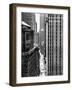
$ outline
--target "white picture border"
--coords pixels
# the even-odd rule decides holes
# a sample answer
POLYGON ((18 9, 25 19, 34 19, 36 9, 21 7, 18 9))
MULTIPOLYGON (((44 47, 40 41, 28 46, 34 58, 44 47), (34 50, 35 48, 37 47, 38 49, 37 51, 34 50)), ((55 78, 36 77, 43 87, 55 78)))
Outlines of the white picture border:
POLYGON ((26 7, 17 7, 16 10, 16 33, 17 31, 16 36, 16 83, 30 83, 43 82, 47 82, 62 81, 67 81, 68 79, 68 10, 62 9, 54 9, 46 8, 48 9, 44 8, 46 9, 42 8, 33 8, 35 7, 32 8, 28 7, 30 8, 26 7), (36 77, 21 77, 21 12, 25 12, 36 13, 43 13, 58 14, 63 14, 63 75, 57 76, 50 76, 36 77))

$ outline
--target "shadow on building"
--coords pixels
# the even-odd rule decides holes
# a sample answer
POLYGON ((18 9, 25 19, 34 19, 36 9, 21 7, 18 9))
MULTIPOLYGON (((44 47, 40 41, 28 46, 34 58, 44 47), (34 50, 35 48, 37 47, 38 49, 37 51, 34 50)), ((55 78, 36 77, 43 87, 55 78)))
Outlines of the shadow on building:
POLYGON ((22 58, 21 56, 22 60, 22 61, 21 65, 22 63, 21 67, 22 65, 21 69, 21 75, 22 77, 26 77, 39 76, 40 72, 39 61, 40 56, 39 53, 39 48, 36 46, 35 48, 34 43, 34 39, 35 35, 34 34, 36 29, 35 14, 31 13, 22 13, 22 58))

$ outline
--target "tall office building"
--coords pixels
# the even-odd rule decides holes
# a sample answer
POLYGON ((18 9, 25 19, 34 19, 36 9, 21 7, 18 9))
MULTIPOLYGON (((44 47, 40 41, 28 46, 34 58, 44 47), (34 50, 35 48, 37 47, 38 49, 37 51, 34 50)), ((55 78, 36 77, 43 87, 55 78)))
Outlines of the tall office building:
POLYGON ((48 68, 48 75, 62 75, 63 73, 63 15, 61 14, 48 14, 48 17, 46 19, 46 29, 47 37, 46 35, 47 41, 46 42, 47 46, 46 51, 47 49, 47 55, 48 63, 47 61, 48 65, 47 64, 48 68))

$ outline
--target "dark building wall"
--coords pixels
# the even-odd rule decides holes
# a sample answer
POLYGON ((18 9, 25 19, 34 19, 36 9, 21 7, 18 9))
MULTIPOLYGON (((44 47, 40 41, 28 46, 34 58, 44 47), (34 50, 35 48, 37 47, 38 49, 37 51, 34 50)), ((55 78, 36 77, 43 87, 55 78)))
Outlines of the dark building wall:
POLYGON ((23 25, 22 32, 22 52, 26 52, 33 48, 34 46, 34 31, 27 27, 28 28, 24 28, 24 27, 23 25))
POLYGON ((22 75, 20 76, 25 77, 39 76, 40 75, 40 71, 39 60, 40 56, 39 55, 39 50, 40 49, 36 48, 29 53, 28 52, 23 55, 22 58, 22 75))
POLYGON ((28 29, 28 26, 25 30, 25 28, 22 28, 22 40, 23 46, 21 47, 24 47, 24 51, 22 53, 22 66, 21 70, 22 70, 21 76, 24 77, 30 77, 35 76, 39 76, 40 72, 39 61, 39 48, 35 47, 37 48, 34 48, 34 33, 37 28, 36 25, 35 18, 35 14, 31 13, 22 13, 22 21, 23 21, 30 25, 32 27, 28 29), (29 49, 26 49, 27 48, 29 49))
POLYGON ((30 25, 32 30, 34 30, 34 42, 35 44, 36 37, 37 25, 35 15, 35 13, 27 13, 29 12, 26 13, 22 12, 22 21, 23 21, 30 25))
POLYGON ((35 14, 33 13, 26 13, 22 12, 22 21, 23 21, 30 25, 31 27, 31 29, 35 30, 35 22, 36 24, 35 19, 35 14))

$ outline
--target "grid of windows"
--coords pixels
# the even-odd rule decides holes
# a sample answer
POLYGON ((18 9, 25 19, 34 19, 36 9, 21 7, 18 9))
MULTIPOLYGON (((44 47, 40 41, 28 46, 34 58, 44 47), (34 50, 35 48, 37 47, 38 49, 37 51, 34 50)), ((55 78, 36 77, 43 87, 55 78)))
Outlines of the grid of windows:
POLYGON ((63 15, 61 14, 48 14, 48 75, 62 75, 63 73, 63 15))

